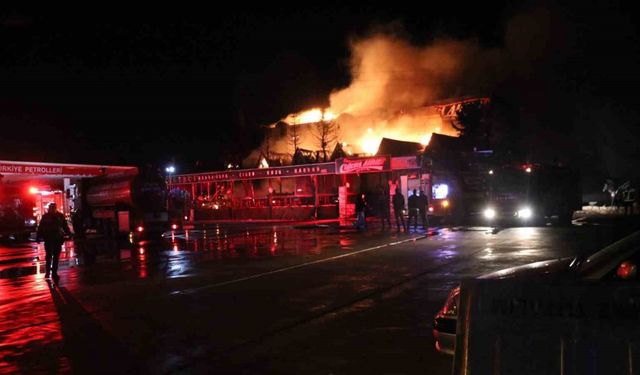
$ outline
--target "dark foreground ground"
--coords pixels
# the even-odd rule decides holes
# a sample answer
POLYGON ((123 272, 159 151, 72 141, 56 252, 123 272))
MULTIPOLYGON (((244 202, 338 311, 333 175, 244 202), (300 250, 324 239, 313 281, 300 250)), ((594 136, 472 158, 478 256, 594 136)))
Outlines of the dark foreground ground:
POLYGON ((434 352, 430 321, 450 290, 460 279, 534 261, 593 252, 629 232, 636 226, 636 220, 580 220, 572 227, 511 228, 497 231, 479 227, 448 228, 404 234, 381 230, 373 225, 365 233, 337 226, 286 226, 226 225, 175 233, 162 242, 127 246, 100 239, 67 242, 61 261, 60 281, 57 285, 43 279, 44 248, 35 244, 0 244, 0 373, 241 373, 310 374, 411 373, 450 374, 451 358, 434 352))

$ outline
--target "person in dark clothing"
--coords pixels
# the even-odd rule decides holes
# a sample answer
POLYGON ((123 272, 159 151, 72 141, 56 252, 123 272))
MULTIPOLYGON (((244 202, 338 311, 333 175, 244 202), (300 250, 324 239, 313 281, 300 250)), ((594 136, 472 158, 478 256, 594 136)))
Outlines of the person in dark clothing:
POLYGON ((359 229, 366 229, 366 220, 365 211, 367 206, 365 194, 361 193, 357 196, 355 204, 356 218, 355 226, 359 229))
POLYGON ((408 198, 408 207, 409 211, 408 224, 409 229, 411 226, 412 220, 415 220, 414 225, 414 230, 417 230, 417 225, 418 217, 417 219, 418 210, 418 206, 419 202, 418 201, 417 191, 415 188, 412 195, 408 198))
POLYGON ((55 203, 51 203, 48 207, 48 212, 42 216, 40 223, 37 230, 37 242, 39 243, 44 239, 46 258, 45 278, 53 277, 56 281, 59 278, 57 273, 59 257, 64 239, 65 235, 70 235, 71 233, 63 214, 57 211, 57 207, 55 203))
POLYGON ((418 200, 418 209, 422 224, 426 232, 428 230, 429 225, 427 216, 429 203, 427 195, 421 190, 419 191, 418 200))
POLYGON ((394 194, 393 199, 393 204, 395 220, 397 225, 397 232, 400 232, 400 224, 402 224, 402 227, 405 232, 407 231, 407 227, 404 219, 404 215, 403 211, 405 207, 405 202, 404 198, 399 187, 397 187, 394 194))
POLYGON ((389 229, 391 229, 389 201, 389 195, 385 189, 381 185, 378 189, 378 192, 376 208, 377 214, 381 221, 383 231, 385 228, 385 221, 388 225, 389 229))

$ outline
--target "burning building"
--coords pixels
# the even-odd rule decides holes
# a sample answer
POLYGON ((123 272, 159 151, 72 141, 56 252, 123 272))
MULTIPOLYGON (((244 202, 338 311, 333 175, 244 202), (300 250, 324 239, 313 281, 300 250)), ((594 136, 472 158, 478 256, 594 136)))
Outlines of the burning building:
POLYGON ((352 80, 349 86, 330 93, 329 105, 290 114, 267 126, 265 141, 242 162, 243 169, 230 169, 226 171, 173 176, 168 181, 174 197, 179 197, 180 205, 192 219, 298 219, 348 217, 352 214, 354 197, 358 192, 383 190, 389 193, 399 186, 405 196, 414 189, 430 192, 432 187, 429 172, 422 169, 419 156, 421 150, 429 144, 432 134, 458 135, 455 123, 460 109, 467 104, 476 103, 485 106, 490 102, 487 97, 464 97, 460 93, 491 91, 474 79, 479 74, 467 74, 471 68, 478 69, 480 61, 489 61, 477 56, 485 53, 473 43, 443 40, 421 47, 390 35, 380 34, 352 42, 351 72, 352 80), (408 150, 406 155, 401 151, 388 154, 391 149, 408 150), (407 143, 398 148, 393 142, 407 143), (387 145, 380 150, 382 139, 387 145), (453 97, 458 99, 439 100, 453 97))
POLYGON ((360 39, 352 40, 350 66, 351 83, 346 87, 334 90, 329 96, 327 105, 290 114, 267 126, 267 136, 261 146, 245 159, 243 167, 248 168, 257 167, 264 159, 269 165, 289 163, 297 149, 301 149, 318 160, 326 161, 326 154, 330 155, 338 143, 346 155, 376 155, 380 141, 385 138, 428 144, 431 134, 438 133, 453 136, 459 135, 452 123, 462 104, 475 101, 489 102, 487 98, 463 96, 472 93, 482 93, 491 92, 503 58, 500 51, 482 49, 476 42, 445 39, 437 40, 427 45, 416 45, 389 33, 377 33, 360 39), (441 98, 456 98, 447 101, 441 98))
POLYGON ((243 167, 250 167, 274 165, 303 164, 293 158, 297 150, 301 150, 309 155, 307 162, 325 162, 331 160, 336 148, 343 150, 336 156, 368 156, 377 155, 381 140, 385 138, 401 141, 420 143, 423 147, 427 145, 433 133, 458 136, 454 125, 457 120, 457 113, 464 105, 474 103, 486 105, 490 102, 488 97, 464 97, 440 101, 430 105, 411 109, 388 112, 380 111, 374 114, 363 115, 359 116, 348 113, 335 114, 330 108, 324 109, 317 108, 289 115, 277 122, 267 126, 266 136, 261 146, 255 150, 244 160, 243 167))
MULTIPOLYGON (((454 129, 456 115, 466 103, 489 104, 489 98, 467 98, 445 101, 429 106, 396 114, 384 121, 373 124, 365 132, 352 130, 365 121, 357 117, 343 114, 336 116, 327 110, 312 110, 289 116, 270 127, 272 131, 254 161, 253 168, 172 176, 168 180, 173 208, 180 207, 191 220, 295 220, 337 218, 347 218, 353 215, 355 196, 360 192, 393 192, 398 186, 406 198, 414 189, 429 192, 434 188, 429 171, 422 166, 420 155, 433 134, 445 129, 454 129), (341 127, 324 127, 324 130, 341 132, 344 127, 351 138, 342 138, 332 135, 326 137, 325 149, 308 150, 303 147, 321 141, 323 127, 330 123, 341 127), (297 152, 286 152, 295 140, 297 152), (291 163, 297 154, 303 159, 301 163, 291 163)), ((442 195, 444 181, 437 186, 439 200, 445 201, 447 197, 442 195)))

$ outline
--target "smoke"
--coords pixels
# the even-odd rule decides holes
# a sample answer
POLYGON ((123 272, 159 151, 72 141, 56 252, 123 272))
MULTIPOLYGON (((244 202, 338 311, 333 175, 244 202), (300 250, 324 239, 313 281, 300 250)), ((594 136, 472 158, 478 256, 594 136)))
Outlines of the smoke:
MULTIPOLYGON (((337 139, 346 145, 345 151, 355 154, 374 154, 383 137, 426 144, 434 132, 450 135, 458 135, 451 123, 443 120, 433 105, 439 100, 467 96, 486 96, 498 76, 503 72, 504 52, 496 49, 484 49, 474 40, 439 39, 428 45, 414 45, 402 38, 390 33, 377 33, 352 41, 350 66, 352 81, 348 87, 333 91, 329 98, 330 106, 326 110, 333 114, 339 127, 337 139)), ((293 150, 285 133, 276 131, 274 136, 263 144, 262 149, 275 153, 292 154, 293 150)), ((305 124, 300 127, 301 148, 318 150, 317 140, 314 134, 314 124, 305 124)), ((305 112, 287 116, 286 121, 291 123, 291 119, 304 117, 305 112)))
POLYGON ((330 110, 338 116, 338 121, 344 131, 341 138, 354 145, 354 152, 375 152, 371 146, 384 137, 407 141, 425 143, 433 132, 451 135, 458 135, 450 122, 444 121, 431 105, 441 100, 466 96, 487 96, 496 82, 505 72, 505 51, 497 49, 483 49, 476 40, 439 39, 427 45, 413 45, 406 40, 391 34, 378 33, 351 42, 352 55, 350 63, 352 82, 348 87, 332 92, 330 96, 330 110))
MULTIPOLYGON (((580 7, 543 2, 521 9, 506 20, 503 35, 490 49, 475 39, 438 38, 426 44, 415 44, 393 32, 376 32, 350 41, 351 53, 349 63, 351 81, 347 87, 335 89, 329 96, 329 107, 340 127, 339 141, 346 142, 353 153, 372 152, 382 137, 418 142, 433 132, 457 135, 448 120, 443 120, 431 105, 450 98, 492 96, 518 114, 507 120, 527 136, 519 136, 523 150, 540 162, 557 156, 579 166, 585 176, 590 173, 595 181, 605 175, 637 176, 639 172, 620 168, 625 165, 632 169, 637 159, 637 141, 640 137, 636 132, 639 115, 635 105, 638 84, 637 63, 638 50, 632 42, 638 38, 632 12, 624 12, 625 5, 596 4, 580 7)), ((303 136, 302 148, 317 149, 312 136, 303 136)), ((288 142, 279 143, 280 152, 293 153, 288 142)), ((310 132, 312 124, 300 127, 303 133, 310 132)))
MULTIPOLYGON (((352 79, 348 87, 334 90, 329 97, 329 109, 340 127, 339 140, 348 145, 346 150, 355 153, 375 153, 380 140, 384 137, 405 141, 425 143, 434 132, 450 135, 458 135, 449 120, 443 120, 433 105, 451 99, 492 96, 506 82, 520 84, 539 72, 540 59, 549 52, 550 15, 544 8, 537 8, 515 15, 506 25, 503 46, 492 48, 483 47, 477 39, 456 39, 444 37, 423 45, 414 44, 392 32, 375 32, 367 36, 350 41, 351 55, 349 65, 352 79)), ((302 147, 314 150, 318 148, 312 135, 312 123, 301 127, 302 147)), ((275 146, 272 151, 292 153, 289 142, 281 138, 272 142, 275 146)), ((288 115, 287 119, 301 114, 288 115)))
POLYGON ((394 112, 401 110, 413 109, 427 104, 443 97, 449 83, 455 80, 463 69, 466 56, 470 55, 469 46, 464 42, 449 40, 439 41, 430 46, 422 47, 411 45, 406 41, 390 35, 378 34, 353 42, 351 64, 352 82, 349 87, 333 92, 330 96, 330 108, 335 113, 348 113, 355 116, 367 116, 377 113, 394 112))

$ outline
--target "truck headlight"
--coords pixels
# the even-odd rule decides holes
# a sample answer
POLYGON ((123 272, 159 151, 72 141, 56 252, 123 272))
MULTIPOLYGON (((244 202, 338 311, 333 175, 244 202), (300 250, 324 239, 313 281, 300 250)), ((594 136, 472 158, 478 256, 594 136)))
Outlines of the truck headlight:
POLYGON ((523 219, 527 219, 531 218, 533 213, 530 207, 525 207, 523 208, 522 208, 517 211, 517 215, 518 217, 523 219))
POLYGON ((491 219, 495 218, 496 214, 495 210, 491 208, 486 208, 483 212, 484 217, 487 219, 491 219))

